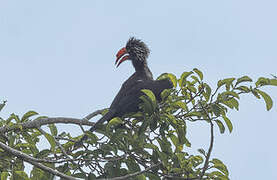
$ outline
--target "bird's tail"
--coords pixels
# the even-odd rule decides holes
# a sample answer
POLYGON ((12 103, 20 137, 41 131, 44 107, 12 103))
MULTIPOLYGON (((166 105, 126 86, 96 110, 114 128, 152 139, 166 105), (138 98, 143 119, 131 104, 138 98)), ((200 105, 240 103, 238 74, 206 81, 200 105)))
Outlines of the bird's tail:
MULTIPOLYGON (((114 112, 110 111, 108 111, 105 115, 94 124, 89 130, 90 132, 94 132, 100 124, 102 124, 106 121, 110 121, 114 116, 114 112)), ((77 148, 81 146, 83 142, 84 141, 89 137, 85 134, 80 140, 75 143, 74 148, 77 148)))
POLYGON ((89 129, 90 132, 94 132, 100 124, 102 124, 107 121, 110 121, 114 116, 114 114, 111 110, 109 111, 100 119, 89 129))

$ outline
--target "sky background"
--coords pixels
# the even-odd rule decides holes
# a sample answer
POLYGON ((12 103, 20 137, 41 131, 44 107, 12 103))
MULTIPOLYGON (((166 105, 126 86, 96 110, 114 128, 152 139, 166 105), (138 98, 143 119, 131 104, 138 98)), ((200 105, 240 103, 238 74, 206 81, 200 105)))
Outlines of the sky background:
MULTIPOLYGON (((123 47, 130 36, 140 38, 148 44, 151 50, 149 65, 155 77, 165 72, 175 73, 178 77, 182 72, 191 70, 196 67, 203 71, 205 81, 216 87, 216 82, 220 79, 248 75, 255 80, 262 75, 270 78, 270 74, 277 74, 277 10, 277 0, 247 0, 241 1, 237 0, 167 1, 148 1, 144 0, 136 1, 91 1, 55 0, 41 1, 34 0, 18 1, 12 0, 8 1, 0 0, 0 56, 1 78, 0 99, 9 101, 7 105, 0 115, 7 118, 12 112, 21 115, 30 110, 34 110, 43 115, 53 117, 60 116, 81 118, 97 109, 108 107, 122 84, 134 71, 131 63, 123 63, 118 69, 114 67, 115 55, 119 49, 123 47)), ((241 98, 239 111, 231 111, 229 116, 233 123, 234 129, 232 134, 227 133, 220 135, 217 128, 214 150, 212 156, 221 159, 229 169, 231 180, 245 179, 258 180, 262 179, 271 180, 277 179, 276 168, 277 128, 277 87, 262 88, 270 94, 275 103, 272 110, 267 112, 263 100, 258 100, 250 95, 246 95, 241 98)), ((209 139, 209 124, 194 123, 189 125, 188 136, 192 143, 192 147, 189 151, 203 147, 207 150, 209 139)), ((82 133, 78 127, 60 126, 65 131, 70 132, 76 136, 82 133)))

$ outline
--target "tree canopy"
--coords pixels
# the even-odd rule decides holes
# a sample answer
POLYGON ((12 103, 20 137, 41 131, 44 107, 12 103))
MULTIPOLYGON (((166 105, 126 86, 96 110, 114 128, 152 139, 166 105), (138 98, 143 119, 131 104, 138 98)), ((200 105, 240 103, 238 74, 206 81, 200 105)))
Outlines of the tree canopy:
MULTIPOLYGON (((270 96, 263 90, 263 86, 277 86, 277 79, 261 77, 254 81, 248 76, 236 78, 226 78, 218 81, 215 89, 204 80, 204 74, 196 68, 191 71, 185 72, 178 78, 174 74, 168 73, 162 74, 158 79, 168 78, 172 81, 174 88, 162 92, 162 102, 157 102, 155 95, 148 89, 142 90, 145 95, 140 97, 142 101, 139 112, 125 115, 121 118, 115 117, 108 123, 102 125, 93 133, 84 131, 83 125, 92 126, 90 119, 99 114, 105 114, 107 109, 95 111, 82 118, 51 117, 41 116, 36 111, 28 111, 21 117, 12 113, 8 119, 0 118, 0 166, 1 180, 12 179, 37 179, 48 180, 58 176, 64 179, 107 179, 114 180, 129 179, 140 180, 149 179, 153 180, 168 179, 181 180, 204 179, 229 179, 229 173, 228 169, 221 160, 211 155, 214 144, 215 133, 231 133, 233 129, 231 118, 228 113, 231 109, 239 111, 239 102, 242 95, 247 94, 251 95, 255 98, 264 100, 267 111, 272 108, 273 102, 270 96), (188 153, 192 143, 186 135, 189 130, 186 124, 204 122, 210 130, 209 139, 209 149, 198 147, 193 154, 188 153), (89 137, 80 148, 74 148, 74 144, 84 135, 72 137, 71 132, 66 132, 56 127, 58 123, 65 124, 74 124, 79 126, 89 137), (26 170, 25 162, 33 165, 29 174, 26 170), (38 145, 44 141, 48 141, 42 148, 38 145)), ((4 108, 6 100, 0 106, 0 110, 4 108)))

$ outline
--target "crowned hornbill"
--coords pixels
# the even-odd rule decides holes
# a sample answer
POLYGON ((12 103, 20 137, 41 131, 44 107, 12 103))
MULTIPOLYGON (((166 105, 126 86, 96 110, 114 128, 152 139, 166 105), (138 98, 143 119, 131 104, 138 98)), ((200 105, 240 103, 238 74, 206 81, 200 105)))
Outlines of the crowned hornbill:
MULTIPOLYGON (((150 89, 155 95, 158 101, 162 100, 161 99, 160 94, 164 89, 169 89, 173 87, 171 81, 167 79, 159 80, 154 80, 151 72, 147 65, 147 59, 150 52, 148 48, 145 43, 140 40, 136 39, 132 37, 128 41, 125 47, 119 50, 116 56, 117 58, 115 64, 117 64, 117 67, 123 62, 127 60, 131 60, 133 65, 135 69, 135 73, 124 82, 120 90, 114 99, 107 113, 91 127, 89 131, 93 132, 97 127, 98 125, 110 120, 115 117, 122 117, 125 113, 137 112, 139 109, 139 104, 141 101, 139 97, 144 94, 140 91, 143 89, 150 89)), ((84 135, 81 140, 76 144, 80 145, 83 140, 87 139, 87 135, 84 135)))

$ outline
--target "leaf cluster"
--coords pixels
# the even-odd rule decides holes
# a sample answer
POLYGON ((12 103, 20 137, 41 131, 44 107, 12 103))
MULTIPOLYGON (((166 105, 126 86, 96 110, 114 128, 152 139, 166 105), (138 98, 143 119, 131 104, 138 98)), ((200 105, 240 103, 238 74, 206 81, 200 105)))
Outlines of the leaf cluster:
MULTIPOLYGON (((219 80, 215 89, 204 81, 204 74, 196 68, 191 71, 185 72, 178 78, 173 74, 167 73, 161 75, 158 79, 169 78, 172 82, 175 88, 162 91, 162 101, 158 102, 153 92, 147 89, 141 91, 145 94, 141 98, 140 111, 134 114, 128 114, 121 118, 116 117, 106 124, 100 126, 95 133, 86 132, 89 138, 85 141, 83 147, 74 150, 74 143, 83 136, 73 137, 67 132, 60 132, 55 124, 49 124, 47 128, 25 128, 21 128, 22 123, 42 118, 34 111, 29 111, 21 117, 13 114, 7 119, 0 119, 0 127, 18 127, 16 131, 8 131, 0 135, 0 141, 15 149, 39 159, 45 165, 71 176, 85 179, 108 178, 121 177, 130 175, 129 179, 138 180, 151 179, 155 180, 166 179, 229 179, 229 173, 227 168, 221 160, 210 156, 213 146, 214 132, 213 127, 214 123, 218 128, 220 133, 225 133, 227 128, 230 134, 234 128, 228 114, 230 110, 239 110, 239 101, 243 94, 252 94, 256 98, 264 100, 268 111, 272 108, 273 102, 269 95, 262 88, 266 86, 277 86, 277 80, 261 77, 255 82, 248 76, 237 78, 228 78, 219 80), (205 122, 211 126, 211 138, 205 141, 210 141, 210 147, 206 150, 200 147, 194 155, 188 153, 192 143, 187 137, 187 123, 205 122), (42 148, 38 148, 38 143, 43 140, 49 143, 42 148), (154 165, 158 166, 143 172, 148 168, 154 165), (130 176, 135 173, 139 174, 135 176, 130 176)), ((1 180, 9 177, 15 179, 19 177, 26 179, 54 179, 53 174, 44 171, 34 166, 30 175, 26 174, 23 160, 4 151, 0 147, 0 166, 1 180)), ((0 107, 1 110, 5 104, 3 103, 0 107)))

